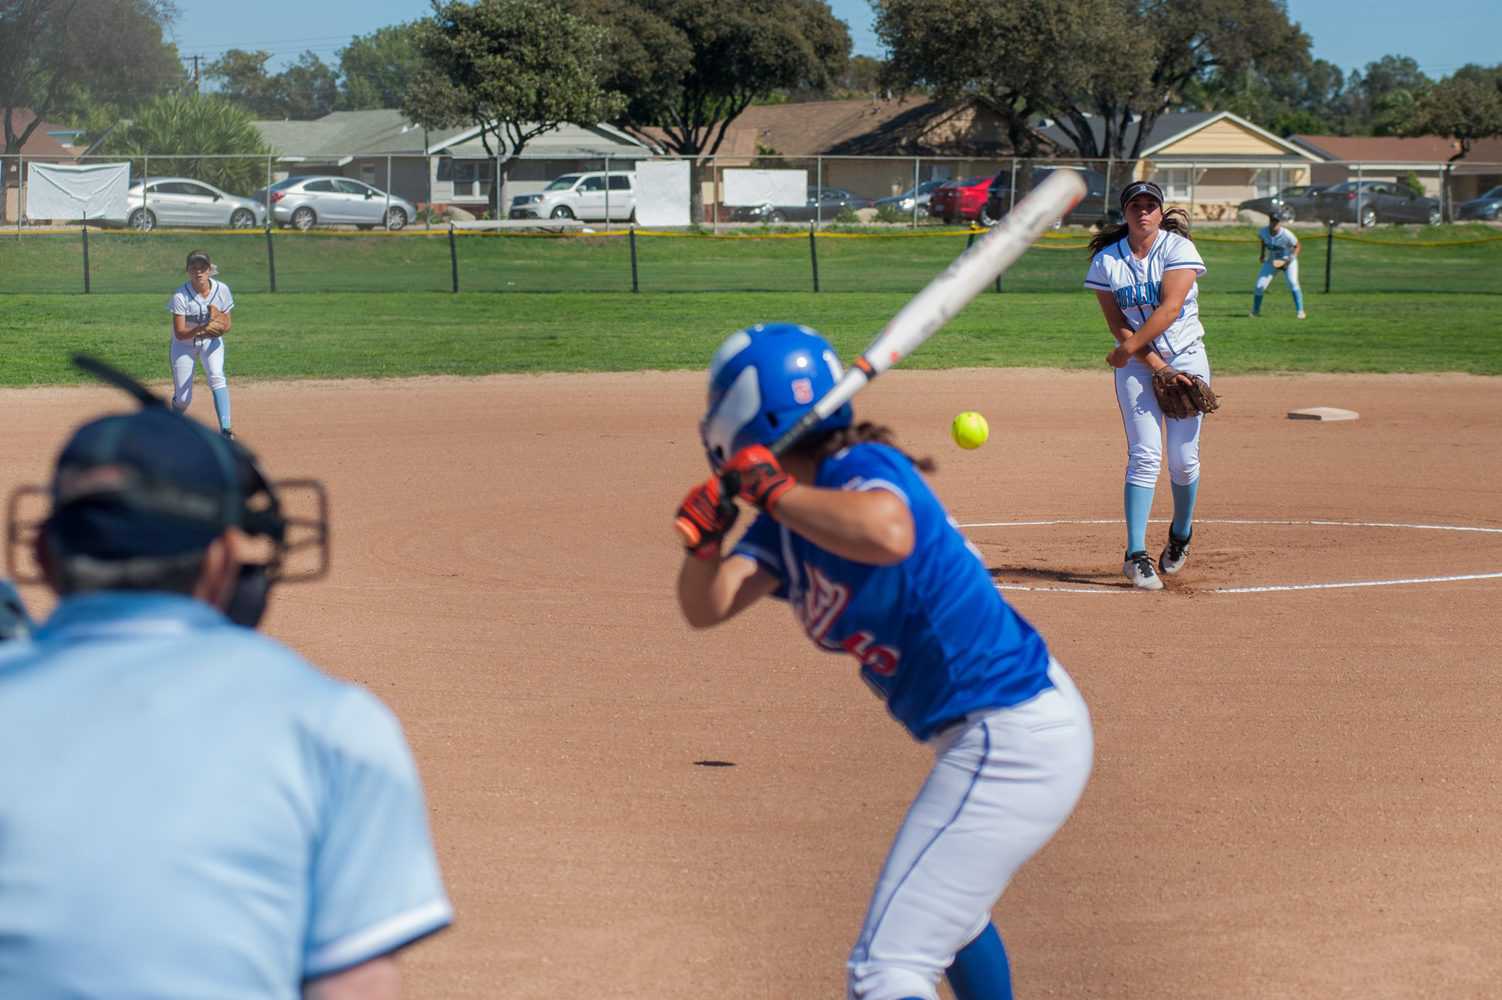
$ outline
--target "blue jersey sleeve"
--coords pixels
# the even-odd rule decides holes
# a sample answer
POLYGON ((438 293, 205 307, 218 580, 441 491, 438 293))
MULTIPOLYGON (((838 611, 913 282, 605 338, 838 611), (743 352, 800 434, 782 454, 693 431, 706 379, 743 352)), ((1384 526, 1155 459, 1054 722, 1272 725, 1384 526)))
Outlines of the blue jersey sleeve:
POLYGON ((765 513, 760 513, 734 548, 732 554, 752 559, 760 566, 779 580, 779 585, 773 596, 783 598, 787 595, 787 572, 782 542, 782 530, 774 519, 765 513))
POLYGON ((431 840, 423 796, 416 770, 396 718, 372 695, 352 686, 341 693, 324 732, 312 735, 320 743, 314 768, 321 776, 326 793, 310 878, 310 911, 305 945, 304 976, 310 979, 345 969, 394 951, 449 924, 453 914, 443 888, 431 840))
POLYGON ((913 506, 910 496, 911 484, 916 474, 912 462, 894 448, 876 446, 855 446, 838 453, 822 464, 819 470, 816 485, 827 488, 857 491, 885 489, 897 495, 908 507, 913 506))

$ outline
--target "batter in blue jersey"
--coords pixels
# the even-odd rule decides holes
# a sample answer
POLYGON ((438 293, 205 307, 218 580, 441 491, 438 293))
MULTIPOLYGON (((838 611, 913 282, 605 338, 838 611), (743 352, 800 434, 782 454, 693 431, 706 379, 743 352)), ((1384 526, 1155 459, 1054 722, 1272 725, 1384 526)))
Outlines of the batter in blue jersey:
POLYGON ((861 675, 908 731, 933 749, 936 763, 896 835, 847 966, 847 993, 854 1000, 936 1000, 938 980, 946 974, 957 1000, 1010 998, 1010 967, 990 913, 1014 873, 1063 825, 1082 792, 1092 763, 1092 735, 1085 703, 1038 633, 1002 599, 978 553, 962 536, 919 472, 932 463, 916 461, 895 447, 888 428, 854 421, 850 405, 843 406, 779 459, 767 447, 840 379, 839 361, 827 342, 806 327, 772 323, 732 333, 711 361, 709 407, 700 430, 715 476, 690 492, 678 510, 678 525, 689 546, 678 580, 679 603, 690 624, 701 628, 724 621, 764 596, 784 600, 816 646, 857 659, 861 675), (729 554, 721 550, 738 508, 722 496, 722 481, 760 513, 729 554))

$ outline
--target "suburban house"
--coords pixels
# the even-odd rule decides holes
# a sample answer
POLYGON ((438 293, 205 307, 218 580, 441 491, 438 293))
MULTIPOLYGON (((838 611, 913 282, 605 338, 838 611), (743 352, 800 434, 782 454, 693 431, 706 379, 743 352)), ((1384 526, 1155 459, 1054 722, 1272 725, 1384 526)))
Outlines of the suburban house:
MULTIPOLYGON (((1212 112, 1177 112, 1160 115, 1143 142, 1139 157, 1125 173, 1120 160, 1109 165, 1113 190, 1129 179, 1150 179, 1162 186, 1167 202, 1187 210, 1193 220, 1234 220, 1238 202, 1271 194, 1287 186, 1311 183, 1311 173, 1320 156, 1309 149, 1279 137, 1228 111, 1212 112)), ((1041 130, 1064 154, 1074 152, 1073 142, 1054 124, 1041 130)), ((1128 126, 1126 146, 1135 144, 1140 122, 1128 126)), ((1097 143, 1104 138, 1104 123, 1098 120, 1091 121, 1097 143)))
MULTIPOLYGON (((4 158, 3 168, 0 168, 0 189, 4 189, 0 202, 0 220, 14 222, 24 214, 22 162, 27 161, 62 163, 75 162, 84 151, 84 147, 77 143, 80 130, 42 120, 17 154, 4 158)), ((18 108, 12 110, 12 128, 18 136, 36 119, 31 110, 18 108)))
MULTIPOLYGON (((498 161, 506 158, 493 136, 489 139, 498 156, 487 153, 478 127, 429 131, 408 121, 398 109, 334 112, 312 121, 259 121, 254 124, 274 153, 273 180, 296 174, 327 173, 355 178, 424 206, 454 206, 478 214, 488 209, 498 161)), ((530 140, 509 168, 508 185, 510 196, 539 190, 559 174, 588 169, 632 169, 636 161, 652 155, 644 144, 609 125, 562 125, 530 140)))
POLYGON ((1321 160, 1313 169, 1312 183, 1326 185, 1356 178, 1404 181, 1410 173, 1417 177, 1430 197, 1440 197, 1446 169, 1450 168, 1449 198, 1451 205, 1468 200, 1502 183, 1502 136, 1477 140, 1466 157, 1449 164, 1450 158, 1460 151, 1458 141, 1442 136, 1400 137, 1374 137, 1319 135, 1294 135, 1290 140, 1321 160))
MULTIPOLYGON (((883 198, 903 191, 923 181, 996 173, 1009 148, 1000 116, 982 99, 942 102, 923 96, 892 99, 864 98, 761 105, 752 105, 733 121, 702 180, 705 206, 720 202, 720 174, 725 168, 806 169, 809 187, 836 187, 870 198, 883 198)), ((647 130, 660 143, 662 130, 647 130)))
MULTIPOLYGON (((860 99, 752 106, 732 123, 705 179, 705 204, 717 201, 714 175, 726 167, 807 168, 810 186, 839 187, 869 198, 884 198, 927 180, 991 175, 1011 165, 1011 149, 1002 117, 982 98, 943 103, 924 96, 898 99, 860 99)), ((1195 219, 1234 219, 1238 202, 1310 180, 1311 167, 1321 156, 1229 112, 1184 112, 1161 115, 1145 139, 1136 162, 1098 161, 1087 165, 1105 174, 1113 191, 1132 179, 1153 178, 1163 185, 1168 199, 1190 210, 1195 219)), ((1039 128, 1051 158, 1080 160, 1071 139, 1051 121, 1039 128)), ((1104 137, 1104 125, 1095 121, 1097 141, 1104 137)))

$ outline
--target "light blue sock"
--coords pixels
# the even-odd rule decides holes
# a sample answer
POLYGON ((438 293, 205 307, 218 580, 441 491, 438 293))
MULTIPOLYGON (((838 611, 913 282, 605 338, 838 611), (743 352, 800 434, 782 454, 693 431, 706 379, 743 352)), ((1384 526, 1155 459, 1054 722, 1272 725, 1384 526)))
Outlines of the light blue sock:
POLYGON ((1127 527, 1127 552, 1146 551, 1145 536, 1154 493, 1153 487, 1143 487, 1128 483, 1124 486, 1124 504, 1127 527))
POLYGON ((989 923, 977 937, 957 954, 947 973, 947 978, 957 1000, 1012 1000, 1013 995, 1008 960, 1003 943, 994 925, 989 923))
POLYGON ((1260 291, 1254 293, 1254 299, 1252 311, 1259 314, 1263 298, 1263 293, 1260 291))
POLYGON ((221 430, 231 428, 231 416, 229 390, 225 387, 212 390, 213 399, 221 430))
POLYGON ((1295 306, 1298 312, 1304 311, 1303 298, 1301 288, 1296 287, 1292 289, 1292 294, 1295 306))
POLYGON ((1181 539, 1188 538, 1192 530, 1193 515, 1199 482, 1199 478, 1187 485, 1171 484, 1174 512, 1171 527, 1173 534, 1181 539))

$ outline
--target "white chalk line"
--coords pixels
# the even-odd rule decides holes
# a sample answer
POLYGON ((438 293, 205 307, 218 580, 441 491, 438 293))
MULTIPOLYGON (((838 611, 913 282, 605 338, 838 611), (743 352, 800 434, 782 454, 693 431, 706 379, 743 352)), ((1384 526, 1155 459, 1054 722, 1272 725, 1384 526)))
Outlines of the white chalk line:
MULTIPOLYGON (((1426 577, 1296 584, 1274 584, 1239 587, 1206 588, 1195 593, 1244 594, 1364 588, 1502 579, 1502 572, 1491 572, 1426 577)), ((1302 526, 1378 528, 1502 534, 1502 528, 1459 525, 1443 525, 1391 522, 1359 522, 1316 519, 1301 520, 1285 519, 1201 519, 1196 523, 1253 526, 1302 526)), ((981 522, 961 524, 961 528, 978 528, 1077 525, 1115 525, 1123 523, 1119 518, 1104 519, 1058 519, 1000 522, 981 522)), ((1041 587, 997 583, 997 590, 1006 591, 1093 594, 1124 594, 1136 591, 1104 585, 1098 588, 1076 587, 1041 587)), ((1149 523, 1166 523, 1169 518, 1151 519, 1149 523)))

